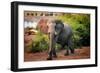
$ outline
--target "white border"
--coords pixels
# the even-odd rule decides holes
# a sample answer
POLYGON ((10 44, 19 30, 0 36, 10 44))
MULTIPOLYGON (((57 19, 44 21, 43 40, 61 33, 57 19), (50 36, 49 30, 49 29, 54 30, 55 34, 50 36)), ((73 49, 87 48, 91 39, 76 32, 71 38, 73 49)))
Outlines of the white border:
POLYGON ((31 6, 19 5, 18 8, 18 22, 19 20, 18 25, 18 34, 19 32, 18 39, 18 46, 19 44, 18 49, 18 68, 34 68, 43 67, 58 66, 65 66, 78 65, 91 64, 95 64, 95 10, 91 9, 74 8, 69 8, 65 7, 67 8, 56 7, 40 6, 31 6), (57 60, 53 61, 40 61, 28 62, 24 62, 24 40, 23 36, 24 38, 24 24, 23 26, 24 22, 24 12, 25 10, 34 11, 41 11, 56 12, 60 12, 75 13, 87 13, 91 14, 91 18, 90 16, 91 20, 90 19, 91 23, 91 30, 90 28, 91 32, 91 39, 92 43, 91 41, 91 47, 90 45, 91 50, 90 57, 92 58, 88 59, 72 60, 61 60, 55 61, 57 60))

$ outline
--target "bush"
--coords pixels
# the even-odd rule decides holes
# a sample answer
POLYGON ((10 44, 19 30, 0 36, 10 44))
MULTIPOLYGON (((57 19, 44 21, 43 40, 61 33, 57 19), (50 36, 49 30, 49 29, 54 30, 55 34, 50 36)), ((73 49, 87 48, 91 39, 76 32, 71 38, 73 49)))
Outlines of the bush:
POLYGON ((31 52, 40 52, 44 51, 48 49, 48 40, 49 42, 48 36, 40 32, 38 32, 35 38, 32 42, 32 47, 31 52))

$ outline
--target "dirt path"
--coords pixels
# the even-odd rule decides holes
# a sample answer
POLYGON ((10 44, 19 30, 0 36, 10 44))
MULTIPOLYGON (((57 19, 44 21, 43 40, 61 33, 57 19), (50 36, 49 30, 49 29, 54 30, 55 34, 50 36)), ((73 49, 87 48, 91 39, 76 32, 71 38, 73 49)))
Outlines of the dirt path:
MULTIPOLYGON (((63 50, 59 52, 57 52, 57 58, 54 58, 54 60, 64 60, 77 59, 85 59, 90 58, 90 47, 82 47, 82 49, 75 49, 75 54, 74 55, 64 56, 65 50, 63 50)), ((48 58, 48 53, 46 52, 42 52, 38 53, 25 53, 24 56, 24 61, 41 61, 46 60, 47 56, 48 58)))

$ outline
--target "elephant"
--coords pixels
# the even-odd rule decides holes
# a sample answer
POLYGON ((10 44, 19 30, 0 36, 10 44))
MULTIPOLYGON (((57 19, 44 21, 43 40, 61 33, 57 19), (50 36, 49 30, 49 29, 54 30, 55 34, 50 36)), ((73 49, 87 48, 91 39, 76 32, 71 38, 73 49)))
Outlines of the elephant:
POLYGON ((68 24, 64 24, 61 20, 53 20, 55 21, 51 21, 51 24, 50 22, 48 27, 50 28, 49 31, 50 44, 49 47, 49 55, 47 59, 47 60, 51 60, 54 58, 52 57, 57 58, 56 50, 55 47, 56 49, 55 45, 56 43, 60 44, 62 48, 66 48, 66 51, 64 55, 66 56, 70 54, 74 54, 74 50, 73 46, 74 42, 73 44, 73 37, 72 39, 73 35, 73 32, 71 28, 68 24), (66 47, 67 45, 67 49, 66 47))

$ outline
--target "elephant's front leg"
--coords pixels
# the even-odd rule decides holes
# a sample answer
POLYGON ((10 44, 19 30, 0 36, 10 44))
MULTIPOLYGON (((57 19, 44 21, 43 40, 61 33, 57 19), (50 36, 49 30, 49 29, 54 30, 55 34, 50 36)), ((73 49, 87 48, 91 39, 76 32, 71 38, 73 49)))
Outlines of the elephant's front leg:
POLYGON ((48 60, 52 60, 53 58, 53 54, 52 50, 49 51, 49 55, 47 59, 48 60))
POLYGON ((53 57, 56 58, 57 58, 57 56, 55 44, 56 44, 54 40, 54 42, 52 51, 53 53, 53 57))
POLYGON ((49 36, 50 41, 49 42, 49 55, 47 59, 48 60, 52 60, 53 58, 54 53, 55 54, 54 44, 54 40, 53 37, 54 39, 54 34, 50 33, 49 36))

